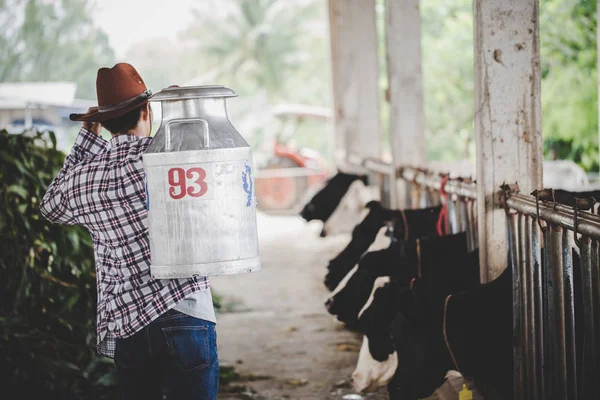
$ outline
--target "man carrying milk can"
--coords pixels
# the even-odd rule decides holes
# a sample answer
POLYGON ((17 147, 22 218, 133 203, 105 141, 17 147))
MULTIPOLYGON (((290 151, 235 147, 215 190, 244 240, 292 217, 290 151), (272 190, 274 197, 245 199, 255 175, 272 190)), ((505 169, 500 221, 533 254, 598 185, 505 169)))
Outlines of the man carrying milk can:
POLYGON ((68 224, 80 224, 87 228, 92 236, 96 262, 98 298, 97 307, 97 347, 100 354, 114 359, 124 400, 137 399, 216 399, 219 375, 215 325, 216 321, 208 280, 205 276, 186 279, 152 279, 150 273, 150 255, 147 220, 145 181, 142 156, 151 142, 152 112, 148 103, 151 93, 133 66, 122 62, 111 68, 101 68, 96 76, 98 106, 90 108, 86 114, 71 114, 70 119, 83 122, 83 126, 62 169, 49 187, 41 205, 41 213, 50 221, 68 224), (113 134, 109 142, 101 137, 102 126, 113 134))

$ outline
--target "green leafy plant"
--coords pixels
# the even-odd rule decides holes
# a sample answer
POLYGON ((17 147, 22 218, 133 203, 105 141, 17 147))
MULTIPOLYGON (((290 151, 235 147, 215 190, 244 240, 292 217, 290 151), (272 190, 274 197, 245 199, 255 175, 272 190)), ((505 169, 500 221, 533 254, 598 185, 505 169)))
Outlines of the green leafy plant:
POLYGON ((51 224, 40 215, 39 204, 48 186, 64 162, 65 155, 56 149, 56 139, 52 133, 28 133, 12 135, 0 130, 0 240, 0 374, 6 383, 3 387, 4 393, 18 393, 25 398, 86 398, 93 399, 116 398, 115 374, 112 360, 96 355, 96 336, 95 329, 96 285, 93 249, 89 234, 84 228, 51 224))

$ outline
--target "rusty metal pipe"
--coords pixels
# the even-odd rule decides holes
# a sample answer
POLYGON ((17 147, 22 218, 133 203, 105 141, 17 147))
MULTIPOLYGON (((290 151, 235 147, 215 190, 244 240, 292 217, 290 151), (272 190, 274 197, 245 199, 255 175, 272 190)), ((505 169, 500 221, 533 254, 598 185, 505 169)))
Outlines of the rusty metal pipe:
POLYGON ((550 306, 549 311, 549 321, 551 325, 549 331, 548 341, 550 346, 552 368, 553 372, 550 383, 553 390, 549 391, 555 399, 568 399, 567 395, 568 391, 567 364, 565 329, 565 308, 564 283, 563 278, 564 274, 562 248, 562 235, 563 227, 555 225, 550 225, 549 234, 549 244, 544 250, 548 252, 549 260, 549 265, 550 291, 547 298, 550 306))
MULTIPOLYGON (((568 212, 564 212, 559 209, 555 210, 551 207, 544 204, 540 204, 540 218, 543 220, 566 229, 574 230, 574 222, 573 211, 568 212)), ((517 194, 509 194, 506 202, 508 207, 536 218, 537 213, 534 197, 517 194)), ((586 212, 580 212, 578 219, 578 232, 591 237, 600 241, 600 222, 597 222, 591 214, 586 212)))
POLYGON ((533 355, 534 359, 533 370, 534 384, 534 395, 536 399, 542 400, 546 398, 544 394, 545 379, 544 360, 544 303, 542 271, 542 258, 540 234, 539 227, 536 220, 531 218, 529 224, 531 234, 532 276, 532 293, 534 309, 534 317, 533 321, 534 331, 532 332, 534 337, 533 355))
POLYGON ((565 335, 566 366, 567 370, 567 398, 577 400, 578 393, 577 386, 577 380, 575 330, 575 319, 574 296, 572 249, 569 239, 570 235, 574 233, 567 230, 563 230, 562 239, 563 275, 562 279, 564 294, 565 335))
POLYGON ((598 343, 597 337, 600 332, 597 331, 596 320, 596 315, 598 311, 595 309, 593 300, 594 292, 594 266, 592 263, 592 242, 590 238, 583 236, 580 241, 581 278, 582 282, 582 299, 584 307, 583 314, 583 322, 581 327, 583 331, 583 349, 582 353, 583 357, 581 375, 581 388, 582 398, 599 398, 600 394, 598 388, 598 368, 597 351, 596 347, 598 343))
POLYGON ((595 380, 594 382, 594 386, 598 395, 596 398, 600 398, 600 370, 600 289, 600 251, 599 242, 596 240, 592 240, 591 245, 591 260, 592 312, 595 334, 592 339, 595 352, 593 356, 594 364, 594 369, 593 376, 595 380))
POLYGON ((510 264, 513 274, 513 333, 515 340, 513 343, 513 355, 514 377, 513 393, 515 400, 526 400, 524 390, 525 383, 524 370, 523 343, 522 337, 523 327, 521 308, 522 301, 521 294, 521 266, 519 257, 520 253, 518 239, 518 218, 517 214, 508 214, 507 219, 508 247, 510 264))
POLYGON ((526 266, 527 250, 525 241, 526 237, 524 220, 525 216, 520 213, 517 216, 517 244, 519 268, 518 267, 519 277, 519 283, 517 296, 518 302, 516 309, 519 314, 520 324, 519 338, 521 345, 522 369, 522 373, 524 384, 521 390, 521 398, 527 399, 531 398, 529 384, 531 377, 530 373, 529 344, 528 329, 529 331, 529 322, 527 318, 528 301, 527 294, 527 275, 526 266))

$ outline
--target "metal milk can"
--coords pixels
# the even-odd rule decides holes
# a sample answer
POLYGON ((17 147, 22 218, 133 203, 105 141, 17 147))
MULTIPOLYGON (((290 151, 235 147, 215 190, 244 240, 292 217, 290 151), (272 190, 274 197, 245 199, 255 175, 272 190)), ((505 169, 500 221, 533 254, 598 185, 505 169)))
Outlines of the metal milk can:
POLYGON ((159 129, 143 157, 143 162, 146 173, 148 220, 151 256, 151 273, 154 278, 167 279, 244 273, 260 270, 256 216, 256 200, 254 186, 252 152, 248 144, 229 121, 226 108, 226 98, 238 96, 233 90, 222 86, 199 86, 195 87, 176 87, 164 89, 153 96, 149 101, 160 101, 162 106, 162 121, 159 129))

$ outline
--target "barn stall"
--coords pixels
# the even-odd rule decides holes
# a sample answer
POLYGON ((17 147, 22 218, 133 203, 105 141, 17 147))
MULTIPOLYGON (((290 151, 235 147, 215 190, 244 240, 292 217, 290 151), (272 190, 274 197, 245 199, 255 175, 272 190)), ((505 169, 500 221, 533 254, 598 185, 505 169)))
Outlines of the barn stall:
MULTIPOLYGON (((364 389, 375 389, 370 398, 425 398, 436 390, 449 390, 456 399, 460 390, 476 398, 553 399, 600 398, 600 282, 599 265, 600 218, 595 212, 594 190, 569 181, 573 175, 565 175, 563 187, 544 185, 558 174, 554 164, 543 162, 542 145, 538 0, 474 0, 475 109, 476 165, 472 168, 426 161, 421 63, 419 0, 386 1, 386 46, 392 161, 382 159, 379 82, 374 1, 329 0, 334 111, 334 152, 338 169, 351 179, 320 218, 326 226, 335 213, 360 225, 365 211, 342 213, 339 209, 353 186, 360 194, 358 203, 363 210, 372 200, 389 210, 401 211, 380 219, 378 227, 391 241, 372 235, 363 241, 364 250, 348 268, 366 269, 392 262, 384 275, 366 272, 371 286, 360 312, 364 316, 377 302, 379 289, 391 297, 381 308, 395 314, 386 324, 394 344, 386 356, 374 356, 375 344, 364 339, 355 369, 356 353, 339 355, 323 342, 341 338, 337 344, 357 345, 355 334, 369 336, 379 314, 364 323, 357 315, 346 321, 347 331, 322 320, 314 332, 302 332, 298 318, 328 318, 319 296, 327 293, 316 286, 331 264, 356 238, 356 229, 321 238, 314 222, 300 227, 297 220, 262 216, 265 235, 260 251, 266 256, 264 271, 249 280, 229 280, 227 291, 239 293, 248 282, 269 294, 267 302, 288 294, 307 298, 301 312, 291 303, 271 316, 272 342, 294 350, 286 361, 272 362, 271 371, 281 368, 290 374, 278 390, 262 388, 268 399, 288 390, 291 396, 319 398, 342 398, 364 389), (428 244, 432 237, 408 237, 420 221, 407 219, 410 211, 439 207, 434 231, 440 243, 464 235, 464 254, 443 261, 425 252, 444 247, 428 244), (477 282, 452 285, 434 284, 437 273, 445 278, 468 259, 477 269, 477 282), (403 243, 401 252, 374 262, 367 256, 390 249, 393 241, 403 243), (394 269, 409 268, 403 251, 417 255, 411 273, 396 276, 394 269), (405 360, 429 347, 434 349, 418 367, 405 360), (292 284, 277 292, 271 284, 288 279, 309 289, 299 290, 292 284), (417 292, 432 303, 415 309, 414 301, 417 292), (285 265, 306 270, 289 274, 273 271, 285 265), (305 353, 293 345, 310 336, 305 353), (310 356, 314 370, 297 360, 310 356), (427 323, 417 323, 411 313, 427 317, 427 323), (260 274, 281 274, 275 279, 261 278, 260 274), (330 368, 330 378, 319 379, 330 368)), ((342 279, 335 279, 330 300, 350 286, 354 269, 342 279)), ((226 337, 223 346, 241 349, 242 345, 226 337)), ((306 206, 322 206, 313 197, 306 206)), ((260 351, 250 358, 259 363, 260 351)))

